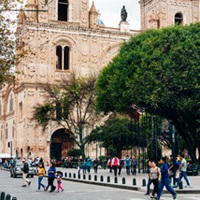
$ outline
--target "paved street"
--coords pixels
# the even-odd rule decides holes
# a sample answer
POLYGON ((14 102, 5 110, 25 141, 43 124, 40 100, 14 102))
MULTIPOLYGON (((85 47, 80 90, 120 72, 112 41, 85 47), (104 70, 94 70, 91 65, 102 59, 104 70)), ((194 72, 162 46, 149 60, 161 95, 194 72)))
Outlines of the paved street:
MULTIPOLYGON (((37 177, 30 179, 32 182, 31 186, 24 188, 21 187, 22 183, 22 179, 18 178, 14 179, 9 177, 9 172, 0 171, 0 190, 10 194, 14 197, 15 196, 19 200, 36 200, 40 199, 45 200, 53 200, 57 199, 62 200, 66 199, 71 200, 128 200, 146 200, 151 199, 147 196, 144 196, 144 194, 140 192, 131 191, 119 189, 109 188, 100 186, 96 186, 79 183, 75 183, 66 181, 63 181, 63 188, 66 190, 62 193, 52 193, 41 191, 36 193, 37 185, 37 177)), ((200 200, 200 195, 179 195, 177 199, 180 200, 200 200)), ((165 195, 160 199, 166 200, 170 200, 172 199, 171 195, 165 195)), ((48 183, 46 177, 43 182, 44 184, 48 183)))

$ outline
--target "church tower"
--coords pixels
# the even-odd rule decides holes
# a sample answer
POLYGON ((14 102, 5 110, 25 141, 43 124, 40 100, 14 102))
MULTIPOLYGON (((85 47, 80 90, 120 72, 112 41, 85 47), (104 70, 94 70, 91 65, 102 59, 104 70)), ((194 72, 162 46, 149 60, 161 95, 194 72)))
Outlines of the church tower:
POLYGON ((195 23, 199 21, 200 20, 199 15, 200 17, 199 8, 199 0, 174 0, 176 1, 168 0, 140 0, 141 16, 141 29, 144 30, 152 28, 155 28, 156 24, 156 19, 157 21, 157 28, 161 28, 173 25, 177 23, 178 24, 188 25, 191 23, 195 23))
POLYGON ((98 19, 99 13, 98 13, 94 4, 94 2, 92 2, 92 4, 91 8, 89 12, 89 17, 90 21, 89 25, 90 23, 90 28, 97 28, 98 26, 98 19))

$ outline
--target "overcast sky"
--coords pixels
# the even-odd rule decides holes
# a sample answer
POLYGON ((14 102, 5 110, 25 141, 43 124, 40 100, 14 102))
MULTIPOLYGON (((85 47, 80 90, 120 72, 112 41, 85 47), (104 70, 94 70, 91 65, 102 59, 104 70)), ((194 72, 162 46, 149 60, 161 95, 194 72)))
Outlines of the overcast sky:
POLYGON ((135 30, 139 30, 140 28, 140 7, 138 1, 140 0, 94 0, 90 0, 90 8, 91 6, 93 1, 96 7, 96 9, 100 11, 101 15, 101 19, 107 27, 118 27, 118 25, 121 19, 120 16, 121 8, 122 8, 124 4, 126 8, 128 13, 127 21, 131 21, 130 22, 131 29, 135 30))

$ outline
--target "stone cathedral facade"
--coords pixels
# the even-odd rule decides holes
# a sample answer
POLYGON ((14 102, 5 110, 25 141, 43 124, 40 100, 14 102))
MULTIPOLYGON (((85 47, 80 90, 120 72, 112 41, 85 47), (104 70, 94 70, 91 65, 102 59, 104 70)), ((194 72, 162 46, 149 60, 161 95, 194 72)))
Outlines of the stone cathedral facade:
MULTIPOLYGON (((7 143, 12 142, 12 155, 18 157, 27 157, 27 150, 29 146, 32 158, 37 156, 49 159, 50 155, 59 158, 66 156, 66 151, 74 147, 72 142, 64 133, 62 128, 55 124, 51 123, 45 131, 31 120, 34 106, 40 103, 44 102, 44 92, 40 86, 45 83, 58 84, 61 80, 66 78, 69 73, 74 70, 80 74, 85 74, 94 69, 98 71, 108 64, 118 53, 119 48, 124 41, 128 41, 131 36, 135 36, 141 31, 130 30, 127 23, 119 25, 119 28, 112 28, 106 27, 100 19, 94 4, 89 9, 89 0, 59 0, 51 1, 46 5, 44 0, 28 0, 26 9, 31 10, 46 10, 46 12, 32 11, 21 11, 18 15, 18 26, 16 34, 21 42, 32 48, 32 54, 23 59, 21 63, 17 66, 17 70, 24 72, 17 76, 19 82, 15 85, 10 84, 2 87, 0 95, 0 153, 10 153, 10 148, 7 143), (50 143, 54 144, 54 149, 50 149, 50 143)), ((184 24, 194 23, 199 20, 199 0, 181 0, 177 1, 167 0, 140 0, 141 12, 141 29, 155 28, 156 29, 172 25, 177 22, 184 24)), ((96 149, 92 146, 89 146, 89 153, 94 158, 96 149)))

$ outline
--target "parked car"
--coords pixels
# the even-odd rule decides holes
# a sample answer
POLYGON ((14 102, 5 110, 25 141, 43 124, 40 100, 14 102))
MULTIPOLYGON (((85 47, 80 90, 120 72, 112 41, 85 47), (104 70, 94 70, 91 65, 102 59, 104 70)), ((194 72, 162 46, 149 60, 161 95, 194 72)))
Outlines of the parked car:
MULTIPOLYGON (((18 176, 22 176, 23 174, 22 170, 21 169, 24 165, 22 161, 20 160, 15 160, 10 169, 10 176, 16 178, 18 176)), ((27 177, 31 177, 33 178, 35 174, 35 173, 34 169, 33 169, 28 161, 26 161, 29 165, 29 171, 27 177)))

